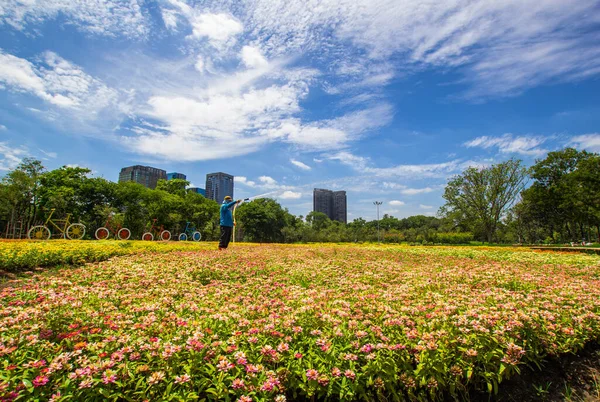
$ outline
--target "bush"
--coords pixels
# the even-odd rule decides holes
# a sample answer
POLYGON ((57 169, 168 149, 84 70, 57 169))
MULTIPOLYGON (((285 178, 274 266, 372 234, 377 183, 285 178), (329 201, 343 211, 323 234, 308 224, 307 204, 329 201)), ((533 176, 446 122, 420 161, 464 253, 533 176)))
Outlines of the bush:
POLYGON ((449 232, 445 233, 437 233, 434 240, 436 243, 445 244, 467 244, 472 241, 474 237, 472 233, 464 232, 449 232))

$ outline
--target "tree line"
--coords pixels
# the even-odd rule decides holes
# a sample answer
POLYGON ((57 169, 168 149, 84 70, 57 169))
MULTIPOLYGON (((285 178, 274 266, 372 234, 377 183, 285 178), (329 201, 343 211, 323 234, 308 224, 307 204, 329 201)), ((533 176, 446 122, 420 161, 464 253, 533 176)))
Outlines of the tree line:
MULTIPOLYGON (((347 224, 330 220, 324 213, 312 212, 305 217, 293 215, 273 199, 265 198, 242 204, 237 210, 236 240, 260 242, 353 242, 380 241, 385 243, 466 244, 475 241, 494 243, 561 243, 600 240, 600 155, 570 148, 550 153, 530 167, 525 167, 522 161, 513 159, 488 166, 472 167, 449 179, 443 194, 445 203, 436 217, 419 215, 400 219, 385 214, 378 222, 358 218, 347 224)), ((26 227, 42 222, 53 208, 57 217, 71 213, 74 220, 84 222, 88 228, 88 237, 111 216, 117 222, 130 229, 134 238, 140 238, 153 219, 176 235, 190 222, 202 233, 203 239, 214 240, 218 238, 219 204, 187 190, 188 181, 178 179, 159 182, 155 190, 133 182, 117 183, 91 176, 91 170, 80 167, 67 167, 46 171, 41 161, 26 158, 21 164, 4 176, 0 182, 0 233, 5 234, 10 225, 19 222, 26 227)))

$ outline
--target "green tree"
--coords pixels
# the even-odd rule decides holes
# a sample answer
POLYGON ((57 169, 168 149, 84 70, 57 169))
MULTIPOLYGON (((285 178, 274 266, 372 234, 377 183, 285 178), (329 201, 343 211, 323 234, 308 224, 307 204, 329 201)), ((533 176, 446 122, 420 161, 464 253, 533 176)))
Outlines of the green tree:
POLYGON ((579 240, 586 237, 586 231, 595 221, 594 209, 596 192, 594 189, 597 172, 594 168, 597 155, 571 148, 566 148, 559 151, 551 152, 543 159, 537 161, 531 169, 531 175, 534 181, 530 188, 523 192, 521 212, 528 211, 523 217, 528 220, 527 225, 538 227, 541 240, 548 239, 557 239, 579 240))
POLYGON ((29 158, 25 158, 15 169, 11 171, 2 179, 0 189, 0 207, 3 213, 5 223, 21 221, 24 228, 31 226, 36 218, 39 206, 40 184, 40 179, 44 172, 45 168, 39 160, 29 158))
POLYGON ((279 242, 283 241, 283 230, 289 222, 289 214, 286 209, 283 209, 279 203, 272 199, 266 198, 262 198, 243 204, 238 208, 236 213, 238 223, 241 223, 244 236, 245 239, 256 242, 279 242))
POLYGON ((171 194, 177 195, 181 197, 185 197, 186 191, 186 187, 189 186, 190 182, 186 180, 180 179, 174 179, 168 180, 160 179, 157 183, 156 190, 161 190, 171 194))
POLYGON ((327 215, 321 212, 313 211, 306 215, 306 222, 311 226, 314 231, 318 232, 328 227, 331 223, 331 221, 327 215))
POLYGON ((459 175, 452 178, 447 185, 443 196, 446 201, 440 212, 464 224, 481 228, 488 243, 494 240, 499 223, 525 186, 528 175, 527 170, 520 161, 512 159, 489 167, 479 168, 470 167, 459 175))

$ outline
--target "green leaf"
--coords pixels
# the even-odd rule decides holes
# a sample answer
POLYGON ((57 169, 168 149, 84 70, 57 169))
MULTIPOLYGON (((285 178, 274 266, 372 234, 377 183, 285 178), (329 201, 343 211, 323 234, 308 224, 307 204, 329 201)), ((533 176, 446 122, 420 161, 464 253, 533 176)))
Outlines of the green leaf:
POLYGON ((25 386, 29 392, 33 392, 33 385, 31 381, 27 379, 23 379, 22 381, 25 386))

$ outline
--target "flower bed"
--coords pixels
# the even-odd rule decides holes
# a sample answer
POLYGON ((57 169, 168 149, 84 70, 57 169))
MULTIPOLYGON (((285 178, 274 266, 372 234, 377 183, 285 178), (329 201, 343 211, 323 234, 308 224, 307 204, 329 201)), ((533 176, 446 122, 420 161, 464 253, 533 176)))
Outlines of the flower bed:
POLYGON ((21 271, 37 267, 44 267, 68 264, 82 264, 88 262, 104 261, 111 257, 116 256, 150 252, 167 252, 179 250, 194 250, 210 248, 210 243, 170 242, 120 241, 82 241, 62 240, 40 241, 5 241, 0 241, 0 269, 11 272, 21 271))
POLYGON ((209 250, 131 255, 77 268, 33 275, 0 291, 0 399, 74 400, 236 400, 243 401, 307 399, 352 400, 358 399, 417 400, 450 394, 460 399, 475 388, 494 392, 503 380, 517 373, 523 364, 538 365, 547 356, 576 351, 589 342, 600 339, 600 268, 597 257, 489 249, 485 250, 438 248, 319 246, 249 246, 237 244, 228 253, 209 250))

